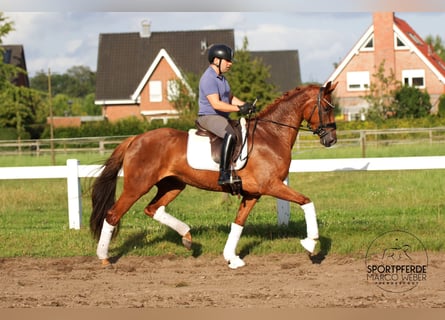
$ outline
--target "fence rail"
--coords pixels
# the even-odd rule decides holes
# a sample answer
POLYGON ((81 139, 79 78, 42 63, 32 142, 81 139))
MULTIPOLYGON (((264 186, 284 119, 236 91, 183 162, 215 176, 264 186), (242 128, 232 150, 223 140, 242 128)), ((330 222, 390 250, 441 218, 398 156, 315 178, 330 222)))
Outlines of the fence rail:
MULTIPOLYGON (((112 136, 110 137, 98 137, 57 139, 23 140, 19 141, 5 140, 0 140, 0 155, 35 155, 37 156, 53 152, 57 154, 63 153, 96 152, 102 155, 106 153, 111 153, 115 146, 128 136, 112 136), (53 143, 55 149, 50 149, 53 143)), ((445 143, 445 127, 436 127, 434 128, 408 128, 376 130, 337 130, 337 134, 343 146, 353 145, 354 146, 360 145, 363 152, 362 156, 366 156, 366 147, 382 144, 401 144, 424 143, 430 144, 445 143)), ((301 130, 298 136, 294 147, 298 151, 302 149, 319 147, 318 139, 313 139, 312 134, 301 130)))
MULTIPOLYGON (((0 167, 0 180, 17 179, 43 179, 62 178, 67 179, 69 229, 80 229, 82 217, 82 195, 80 178, 91 177, 98 177, 103 167, 99 165, 80 165, 78 159, 68 159, 65 166, 44 166, 22 167, 0 167)), ((445 156, 431 156, 429 157, 408 157, 386 158, 365 158, 331 159, 299 160, 292 160, 289 172, 307 172, 360 171, 397 170, 445 169, 445 156)), ((290 216, 290 205, 287 201, 277 200, 277 212, 278 224, 287 224, 290 216)), ((121 171, 120 176, 124 175, 121 171)))

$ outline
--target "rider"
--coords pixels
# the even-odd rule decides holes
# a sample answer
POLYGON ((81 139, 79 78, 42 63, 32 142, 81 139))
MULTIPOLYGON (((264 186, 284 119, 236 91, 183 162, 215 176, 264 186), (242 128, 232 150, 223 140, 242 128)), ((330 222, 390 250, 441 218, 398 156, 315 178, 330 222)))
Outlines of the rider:
POLYGON ((230 112, 239 112, 244 115, 254 110, 253 105, 245 102, 232 95, 228 81, 223 74, 229 71, 233 62, 233 52, 231 48, 223 44, 217 44, 210 47, 208 55, 208 60, 210 64, 201 77, 199 84, 199 104, 198 121, 199 125, 215 134, 223 139, 220 162, 220 173, 218 181, 218 185, 225 185, 242 181, 238 177, 233 178, 231 172, 230 165, 232 156, 236 142, 236 137, 235 132, 228 120, 230 112))

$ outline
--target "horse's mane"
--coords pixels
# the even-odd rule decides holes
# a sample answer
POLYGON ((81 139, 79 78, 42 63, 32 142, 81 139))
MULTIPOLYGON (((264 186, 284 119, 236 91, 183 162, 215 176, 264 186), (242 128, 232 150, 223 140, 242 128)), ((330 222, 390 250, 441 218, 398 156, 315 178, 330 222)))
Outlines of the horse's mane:
POLYGON ((278 105, 280 105, 283 103, 295 98, 295 96, 299 96, 303 94, 308 90, 315 88, 318 88, 318 86, 313 84, 307 84, 309 85, 299 86, 292 90, 286 92, 280 97, 276 98, 274 102, 273 102, 267 106, 257 114, 257 117, 263 117, 269 114, 277 109, 278 105))

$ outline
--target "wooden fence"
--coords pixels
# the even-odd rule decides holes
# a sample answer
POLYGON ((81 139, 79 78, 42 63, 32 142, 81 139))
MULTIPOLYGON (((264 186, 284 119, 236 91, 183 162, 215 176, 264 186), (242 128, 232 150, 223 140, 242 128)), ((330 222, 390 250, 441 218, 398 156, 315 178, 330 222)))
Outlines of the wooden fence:
MULTIPOLYGON (((111 152, 126 136, 113 136, 111 137, 100 137, 57 139, 24 140, 18 141, 4 140, 0 140, 0 155, 40 155, 53 153, 54 154, 64 154, 84 152, 96 152, 102 155, 111 152)), ((374 130, 353 130, 343 131, 337 130, 338 139, 344 147, 349 146, 360 146, 362 153, 362 157, 366 157, 366 149, 371 146, 393 144, 410 144, 414 143, 437 144, 441 144, 445 143, 445 127, 436 127, 434 128, 416 128, 396 129, 374 130)), ((303 149, 319 148, 319 144, 318 139, 314 139, 311 133, 301 131, 295 144, 295 151, 303 149)))

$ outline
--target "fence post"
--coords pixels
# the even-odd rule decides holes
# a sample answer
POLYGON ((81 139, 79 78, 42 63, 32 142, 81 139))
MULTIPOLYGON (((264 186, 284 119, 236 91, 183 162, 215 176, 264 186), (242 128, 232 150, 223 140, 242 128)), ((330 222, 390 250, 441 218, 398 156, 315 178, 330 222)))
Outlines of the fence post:
POLYGON ((360 131, 360 142, 362 153, 362 158, 366 158, 366 132, 364 131, 360 131))
POLYGON ((79 161, 76 159, 68 159, 66 164, 67 170, 67 178, 68 200, 69 229, 80 229, 81 225, 82 211, 82 203, 80 179, 79 177, 78 170, 79 161))
MULTIPOLYGON (((278 225, 288 225, 290 217, 290 203, 287 201, 279 199, 277 199, 277 215, 278 225)), ((289 180, 288 176, 284 181, 285 184, 288 185, 288 178, 289 180)))

